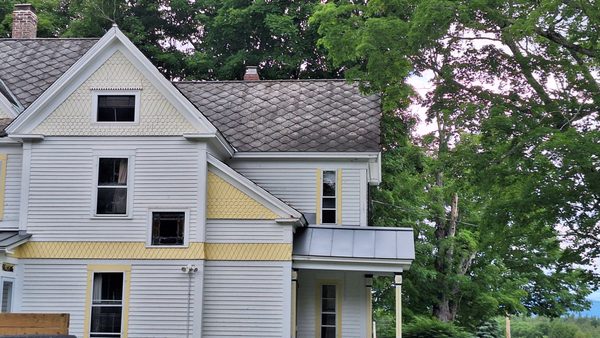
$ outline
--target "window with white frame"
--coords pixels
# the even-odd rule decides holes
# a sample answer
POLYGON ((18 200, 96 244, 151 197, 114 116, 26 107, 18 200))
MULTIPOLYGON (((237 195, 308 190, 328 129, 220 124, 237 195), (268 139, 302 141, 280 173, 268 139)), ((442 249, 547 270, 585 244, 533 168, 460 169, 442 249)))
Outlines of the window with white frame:
POLYGON ((123 216, 127 215, 128 199, 128 182, 129 158, 118 158, 100 157, 98 160, 98 172, 96 198, 96 215, 108 215, 123 216))
POLYGON ((334 284, 321 285, 320 314, 320 338, 336 338, 337 334, 337 319, 339 310, 337 307, 337 286, 334 284))
POLYGON ((0 296, 0 312, 5 313, 12 312, 13 295, 14 283, 14 279, 10 278, 0 278, 2 290, 0 296))
POLYGON ((321 216, 320 214, 322 224, 336 224, 337 222, 337 171, 333 170, 322 170, 321 207, 321 216))
POLYGON ((93 121, 97 123, 129 123, 129 124, 138 122, 140 101, 140 95, 139 90, 127 90, 123 91, 119 90, 93 90, 93 105, 92 109, 93 121))
POLYGON ((185 241, 187 216, 185 211, 151 211, 151 230, 150 245, 155 246, 169 245, 174 246, 181 246, 185 245, 185 241))
POLYGON ((95 272, 93 275, 92 300, 91 304, 90 337, 121 337, 122 326, 123 304, 124 272, 95 272))

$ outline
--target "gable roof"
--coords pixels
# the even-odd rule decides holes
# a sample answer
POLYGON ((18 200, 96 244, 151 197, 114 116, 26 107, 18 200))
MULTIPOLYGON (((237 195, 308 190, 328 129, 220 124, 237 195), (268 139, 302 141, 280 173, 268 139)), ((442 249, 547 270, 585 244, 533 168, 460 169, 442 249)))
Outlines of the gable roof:
POLYGON ((99 39, 0 39, 0 78, 14 95, 22 106, 26 108, 94 45, 99 39))
POLYGON ((253 152, 379 152, 380 99, 377 95, 364 96, 359 93, 357 86, 349 84, 342 80, 279 80, 263 81, 218 81, 196 82, 174 82, 175 86, 223 133, 226 138, 238 151, 253 152))
MULTIPOLYGON (((265 80, 261 81, 233 81, 173 82, 176 87, 204 116, 211 123, 217 128, 237 151, 246 152, 379 152, 380 99, 377 95, 364 96, 359 93, 357 86, 349 84, 342 80, 265 80)), ((0 39, 0 78, 23 107, 27 108, 100 40, 96 39, 0 39)))

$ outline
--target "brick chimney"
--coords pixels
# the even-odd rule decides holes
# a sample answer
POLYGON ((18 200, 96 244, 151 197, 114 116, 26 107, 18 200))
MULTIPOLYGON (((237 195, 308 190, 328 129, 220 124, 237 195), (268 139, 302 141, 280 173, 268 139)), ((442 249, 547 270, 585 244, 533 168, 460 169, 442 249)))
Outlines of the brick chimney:
POLYGON ((255 66, 247 66, 246 69, 246 71, 243 79, 246 81, 253 81, 260 80, 259 76, 257 72, 257 67, 255 66))
POLYGON ((37 24, 38 20, 35 11, 34 7, 30 4, 16 4, 12 15, 13 19, 12 28, 12 38, 17 39, 32 39, 36 38, 37 32, 37 24))

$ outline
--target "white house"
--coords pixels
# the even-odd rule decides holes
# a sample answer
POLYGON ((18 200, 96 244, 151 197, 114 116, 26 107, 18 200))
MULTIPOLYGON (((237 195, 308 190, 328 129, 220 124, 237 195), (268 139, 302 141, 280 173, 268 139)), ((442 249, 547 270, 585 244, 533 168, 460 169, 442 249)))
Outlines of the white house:
POLYGON ((249 68, 247 81, 169 82, 116 26, 99 39, 35 39, 36 16, 30 5, 17 5, 13 39, 0 39, 0 160, 0 303, 2 312, 70 313, 70 332, 79 337, 371 337, 371 276, 395 273, 400 294, 401 274, 415 258, 412 229, 368 227, 368 187, 381 181, 379 138, 380 98, 361 95, 355 86, 336 80, 257 81, 256 70, 249 68))

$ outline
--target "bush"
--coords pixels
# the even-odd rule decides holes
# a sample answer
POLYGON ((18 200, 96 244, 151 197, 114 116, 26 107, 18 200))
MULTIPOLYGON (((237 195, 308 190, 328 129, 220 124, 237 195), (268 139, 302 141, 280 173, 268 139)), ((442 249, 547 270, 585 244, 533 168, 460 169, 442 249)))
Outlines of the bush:
POLYGON ((435 319, 424 317, 417 317, 410 323, 403 326, 403 338, 431 338, 433 337, 438 338, 474 338, 474 336, 468 333, 454 324, 439 321, 435 319))

